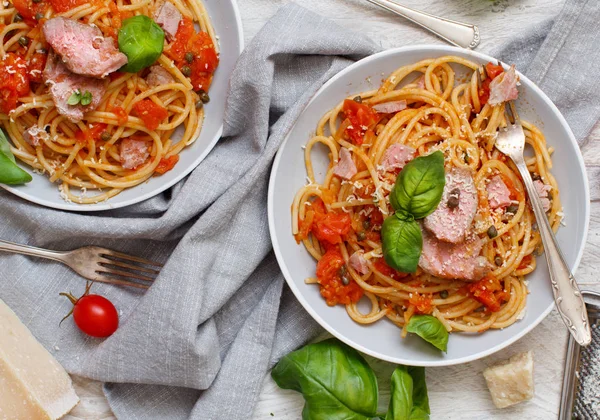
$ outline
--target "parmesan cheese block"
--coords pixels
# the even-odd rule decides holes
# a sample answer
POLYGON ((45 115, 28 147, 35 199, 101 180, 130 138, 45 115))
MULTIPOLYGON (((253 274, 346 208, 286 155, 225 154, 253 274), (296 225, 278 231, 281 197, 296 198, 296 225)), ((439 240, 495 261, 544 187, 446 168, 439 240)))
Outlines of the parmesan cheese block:
POLYGON ((497 408, 504 408, 532 398, 534 394, 533 373, 533 356, 531 351, 513 356, 503 363, 486 369, 483 374, 485 378, 494 403, 497 408))
POLYGON ((21 323, 17 315, 0 299, 0 419, 13 420, 49 420, 57 419, 68 413, 80 400, 73 389, 70 377, 63 368, 43 346, 38 342, 25 325, 21 323))

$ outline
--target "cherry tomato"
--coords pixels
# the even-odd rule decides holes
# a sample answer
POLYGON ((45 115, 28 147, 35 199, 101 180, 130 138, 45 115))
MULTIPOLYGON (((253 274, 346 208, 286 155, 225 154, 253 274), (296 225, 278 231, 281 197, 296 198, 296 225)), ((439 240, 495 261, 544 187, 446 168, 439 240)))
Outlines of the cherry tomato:
POLYGON ((363 290, 357 283, 352 280, 345 286, 342 280, 341 271, 345 265, 344 260, 340 252, 336 247, 331 247, 318 262, 316 272, 320 287, 320 292, 329 306, 333 306, 339 303, 346 304, 356 302, 363 296, 363 290))
POLYGON ((319 217, 313 225, 312 231, 319 241, 325 241, 331 244, 341 243, 343 239, 342 236, 347 234, 351 228, 351 217, 345 213, 341 214, 335 213, 328 213, 322 217, 319 217))
POLYGON ((504 70, 502 66, 492 64, 491 62, 490 62, 486 64, 486 72, 489 78, 492 80, 500 74, 504 72, 504 70))
POLYGON ((408 274, 397 271, 388 265, 383 258, 377 260, 374 264, 374 268, 380 273, 395 280, 399 280, 403 278, 408 276, 408 274))
POLYGON ((378 114, 368 105, 347 99, 344 102, 342 110, 346 118, 350 121, 350 126, 346 129, 346 133, 355 144, 360 145, 364 142, 364 134, 377 123, 379 119, 378 114))
POLYGON ((86 295, 79 299, 76 303, 73 310, 74 321, 80 330, 89 336, 102 338, 110 336, 117 330, 119 323, 119 319, 117 311, 114 305, 107 299, 99 295, 86 295))
POLYGON ((432 297, 424 295, 417 293, 411 293, 411 296, 409 298, 409 303, 415 306, 415 312, 419 314, 431 314, 433 309, 432 302, 432 297))
POLYGON ((119 125, 123 125, 127 123, 128 119, 128 115, 125 110, 121 107, 112 107, 111 112, 114 113, 117 118, 119 125))
POLYGON ((501 308, 501 303, 506 300, 511 296, 508 293, 504 292, 502 286, 498 280, 490 277, 486 277, 481 280, 468 286, 469 291, 474 299, 481 303, 491 312, 498 312, 501 308))

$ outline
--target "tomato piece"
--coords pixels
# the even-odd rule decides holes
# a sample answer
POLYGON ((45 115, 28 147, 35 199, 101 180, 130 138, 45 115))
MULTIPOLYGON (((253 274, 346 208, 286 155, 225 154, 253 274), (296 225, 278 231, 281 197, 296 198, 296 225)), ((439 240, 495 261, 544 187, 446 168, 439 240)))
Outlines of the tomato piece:
POLYGON ((488 77, 492 80, 500 74, 504 72, 504 71, 503 67, 499 65, 495 65, 490 62, 488 62, 485 67, 488 77))
POLYGON ((517 268, 519 270, 525 269, 526 268, 532 263, 533 259, 532 255, 531 254, 524 256, 524 257, 521 262, 517 268))
POLYGON ((369 106, 365 104, 357 102, 353 100, 345 99, 342 110, 345 117, 350 121, 350 126, 345 131, 348 136, 354 144, 360 145, 363 143, 365 134, 369 129, 374 127, 379 120, 378 114, 369 106))
POLYGON ((188 50, 188 44, 195 32, 193 22, 190 18, 185 17, 180 21, 176 35, 174 39, 165 51, 166 55, 173 59, 178 64, 184 60, 185 54, 188 50))
POLYGON ((108 125, 101 123, 94 123, 82 130, 77 130, 75 133, 75 137, 77 141, 83 144, 87 144, 90 141, 96 141, 100 140, 101 135, 106 129, 108 125))
POLYGON ((28 68, 28 74, 31 82, 39 83, 43 82, 42 74, 47 60, 47 54, 35 52, 30 60, 28 68))
POLYGON ((498 312, 501 308, 501 304, 509 297, 508 293, 504 292, 501 283, 496 279, 486 277, 481 280, 468 286, 468 289, 473 298, 485 306, 490 312, 498 312))
POLYGON ((21 57, 14 53, 7 53, 4 59, 0 61, 0 111, 7 114, 17 107, 18 98, 27 95, 30 91, 28 69, 26 61, 21 57))
POLYGON ((201 89, 208 91, 212 79, 212 75, 215 71, 219 63, 219 59, 217 55, 215 47, 209 34, 205 32, 199 32, 190 39, 188 47, 190 52, 194 53, 194 58, 191 64, 191 81, 195 90, 201 89))
POLYGON ((173 155, 167 158, 161 158, 160 162, 155 170, 156 173, 163 174, 173 169, 179 160, 179 155, 173 155))
POLYGON ((363 296, 363 290, 355 281, 351 280, 347 286, 343 284, 340 273, 340 268, 346 264, 338 248, 332 247, 325 254, 318 262, 316 272, 319 282, 321 295, 325 298, 326 302, 329 306, 333 306, 337 304, 348 304, 357 302, 363 296))
POLYGON ((89 336, 102 338, 110 336, 117 330, 119 323, 119 317, 115 306, 107 299, 98 295, 85 295, 76 302, 73 311, 74 320, 79 329, 89 336))
POLYGON ((128 119, 128 115, 125 110, 121 107, 112 107, 111 112, 117 117, 117 121, 119 125, 123 125, 127 123, 128 119))
POLYGON ((482 86, 479 89, 478 94, 481 105, 485 105, 488 101, 490 96, 490 90, 489 86, 491 81, 491 79, 487 78, 482 82, 482 86))
POLYGON ((11 0, 15 8, 24 19, 25 23, 26 23, 30 26, 34 27, 40 23, 35 20, 35 15, 38 13, 46 14, 45 13, 48 7, 48 4, 44 2, 35 3, 31 0, 11 0))
POLYGON ((388 265, 382 257, 373 264, 374 268, 380 273, 397 281, 408 276, 410 274, 400 272, 394 269, 388 265))
POLYGON ((138 116, 143 122, 146 127, 150 130, 155 130, 160 124, 164 119, 168 117, 168 111, 163 107, 155 103, 149 99, 143 99, 135 104, 133 107, 134 114, 138 116))
POLYGON ((409 296, 409 303, 415 306, 415 312, 419 314, 431 314, 433 309, 432 301, 432 297, 413 292, 409 296))
POLYGON ((351 228, 351 218, 347 213, 340 214, 331 212, 321 216, 317 217, 312 229, 313 234, 315 235, 320 242, 326 242, 333 244, 341 243, 343 240, 342 236, 347 235, 351 228))

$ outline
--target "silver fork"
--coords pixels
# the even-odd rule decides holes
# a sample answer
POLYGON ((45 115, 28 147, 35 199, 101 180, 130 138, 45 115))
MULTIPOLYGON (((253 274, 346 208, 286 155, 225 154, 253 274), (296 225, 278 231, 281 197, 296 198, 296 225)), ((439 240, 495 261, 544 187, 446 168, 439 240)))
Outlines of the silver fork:
POLYGON ((405 18, 431 32, 453 45, 464 48, 473 49, 479 45, 480 41, 480 34, 477 26, 447 19, 406 7, 392 0, 366 0, 369 2, 405 18))
POLYGON ((524 181, 533 209, 544 248, 544 252, 548 266, 553 293, 557 309, 569 331, 580 345, 587 346, 591 341, 591 332, 585 304, 577 283, 563 257, 545 212, 524 159, 525 134, 514 103, 510 100, 505 108, 507 126, 499 131, 495 146, 500 151, 511 158, 517 167, 524 181))
POLYGON ((147 289, 150 285, 133 281, 138 280, 151 283, 159 273, 162 264, 96 246, 89 246, 70 251, 53 251, 0 240, 0 251, 5 251, 34 256, 61 262, 86 279, 93 281, 125 286, 147 289))

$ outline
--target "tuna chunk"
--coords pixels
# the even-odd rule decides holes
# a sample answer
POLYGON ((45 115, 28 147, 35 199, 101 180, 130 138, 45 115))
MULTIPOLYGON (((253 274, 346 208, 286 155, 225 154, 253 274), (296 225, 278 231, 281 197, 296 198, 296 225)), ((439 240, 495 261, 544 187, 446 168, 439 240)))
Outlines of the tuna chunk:
POLYGON ((477 281, 484 277, 490 270, 490 266, 485 257, 479 255, 482 249, 483 243, 479 237, 472 235, 463 242, 458 244, 454 244, 437 240, 434 236, 425 230, 423 230, 423 247, 419 265, 424 271, 436 277, 469 281, 477 281))
POLYGON ((434 234, 439 240, 454 243, 459 243, 463 241, 472 224, 472 222, 477 210, 478 200, 477 193, 471 171, 463 168, 453 168, 446 171, 446 182, 441 201, 436 210, 424 219, 424 224, 425 228, 434 234), (451 197, 456 197, 452 199, 454 203, 451 202, 451 197), (456 204, 456 198, 459 200, 456 204))
POLYGON ((30 145, 35 147, 40 146, 44 143, 44 141, 49 139, 49 135, 43 128, 39 128, 36 124, 24 132, 23 135, 24 140, 30 145))
POLYGON ((514 100, 518 98, 518 91, 517 87, 518 77, 517 77, 514 64, 510 69, 499 75, 490 82, 490 96, 488 102, 491 106, 497 105, 510 100, 514 100))
POLYGON ((486 190, 488 195, 488 200, 491 208, 494 209, 501 207, 505 207, 511 204, 510 191, 506 185, 503 181, 500 175, 495 175, 486 186, 486 190))
POLYGON ((72 122, 76 123, 83 119, 84 113, 93 111, 98 107, 106 90, 106 82, 102 80, 83 76, 75 74, 68 70, 59 57, 51 52, 49 56, 43 73, 43 77, 46 84, 50 85, 49 90, 59 114, 66 116, 72 122), (68 105, 67 101, 72 94, 78 90, 82 93, 89 92, 92 94, 92 101, 88 106, 78 105, 68 105))
POLYGON ((541 200, 545 212, 549 211, 551 207, 551 203, 548 197, 548 192, 552 190, 552 186, 545 184, 539 180, 535 180, 534 183, 537 193, 541 200))
POLYGON ((344 147, 342 147, 340 151, 339 160, 337 164, 334 169, 333 173, 338 176, 345 179, 351 179, 357 172, 356 166, 353 161, 349 150, 344 147))
POLYGON ((145 163, 150 154, 150 153, 147 141, 127 138, 121 141, 120 156, 123 168, 128 169, 133 169, 145 163))
POLYGON ((385 172, 391 171, 395 169, 402 169, 404 165, 414 158, 416 150, 409 146, 404 145, 400 144, 394 144, 386 149, 382 158, 381 165, 385 172))
POLYGON ((407 104, 406 100, 402 100, 398 101, 394 101, 382 103, 377 104, 372 107, 376 112, 381 113, 395 113, 403 110, 407 108, 407 104))
POLYGON ((364 257, 362 251, 356 251, 350 256, 349 261, 349 265, 358 273, 362 275, 366 274, 369 270, 366 259, 364 257))
POLYGON ((102 78, 119 69, 128 62, 127 57, 116 48, 112 38, 105 38, 98 27, 78 22, 74 20, 61 17, 55 17, 45 22, 43 26, 43 32, 46 40, 61 58, 68 69, 77 74, 98 78, 102 78))
POLYGON ((168 41, 172 40, 176 35, 182 16, 178 9, 174 5, 168 1, 165 1, 158 11, 156 13, 154 19, 157 24, 163 28, 165 35, 168 41))
POLYGON ((154 65, 150 68, 150 72, 146 78, 146 83, 151 87, 155 87, 167 84, 172 83, 174 80, 171 74, 165 69, 159 65, 154 65))

